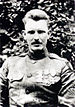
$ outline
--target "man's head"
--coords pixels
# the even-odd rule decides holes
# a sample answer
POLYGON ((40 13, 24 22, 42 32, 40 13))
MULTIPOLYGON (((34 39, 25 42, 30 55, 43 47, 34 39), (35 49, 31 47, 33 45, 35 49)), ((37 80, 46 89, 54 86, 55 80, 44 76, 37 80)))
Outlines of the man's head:
POLYGON ((34 9, 32 10, 31 10, 28 12, 27 13, 23 19, 24 24, 25 28, 25 37, 27 41, 29 47, 29 51, 32 52, 44 50, 45 52, 46 48, 47 41, 49 38, 49 31, 48 27, 49 23, 49 17, 46 13, 46 12, 43 11, 38 9, 34 9))

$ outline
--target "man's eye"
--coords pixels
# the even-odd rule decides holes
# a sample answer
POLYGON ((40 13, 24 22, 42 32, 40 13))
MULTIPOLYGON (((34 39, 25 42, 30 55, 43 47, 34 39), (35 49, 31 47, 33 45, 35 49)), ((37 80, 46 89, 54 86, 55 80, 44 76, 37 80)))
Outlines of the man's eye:
POLYGON ((41 34, 46 32, 42 30, 39 30, 38 33, 41 34))
POLYGON ((29 34, 34 34, 36 32, 32 30, 33 31, 28 31, 29 34))

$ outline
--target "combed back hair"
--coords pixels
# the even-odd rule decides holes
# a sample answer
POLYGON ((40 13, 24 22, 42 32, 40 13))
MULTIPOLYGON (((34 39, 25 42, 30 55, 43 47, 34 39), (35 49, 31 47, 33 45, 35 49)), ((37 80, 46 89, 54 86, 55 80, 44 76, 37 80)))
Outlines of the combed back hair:
POLYGON ((25 25, 28 19, 33 19, 35 21, 43 20, 47 20, 48 25, 49 23, 49 17, 45 11, 38 9, 33 9, 29 11, 28 11, 22 20, 24 24, 25 25))

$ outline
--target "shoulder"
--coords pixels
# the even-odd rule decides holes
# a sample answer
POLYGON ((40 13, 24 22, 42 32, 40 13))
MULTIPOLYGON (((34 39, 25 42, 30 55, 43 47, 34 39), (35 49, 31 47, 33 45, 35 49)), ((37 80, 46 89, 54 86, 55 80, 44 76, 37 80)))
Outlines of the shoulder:
POLYGON ((57 55, 58 54, 50 53, 49 56, 49 58, 54 59, 60 61, 67 62, 68 60, 57 55))
POLYGON ((66 66, 71 68, 72 69, 73 69, 71 63, 65 58, 63 58, 57 55, 58 54, 50 53, 49 56, 50 59, 54 61, 52 62, 56 64, 54 65, 61 67, 62 69, 66 66))
POLYGON ((67 59, 61 57, 54 53, 50 53, 49 56, 51 59, 55 59, 65 61, 67 61, 67 59))
POLYGON ((9 65, 7 66, 16 65, 18 63, 22 62, 26 57, 28 55, 26 54, 23 56, 13 56, 9 57, 5 60, 4 65, 9 65))

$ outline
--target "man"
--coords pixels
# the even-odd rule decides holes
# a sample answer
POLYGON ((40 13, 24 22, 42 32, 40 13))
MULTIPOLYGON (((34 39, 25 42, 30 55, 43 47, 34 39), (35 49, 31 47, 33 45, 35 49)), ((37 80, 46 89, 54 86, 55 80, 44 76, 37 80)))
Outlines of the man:
POLYGON ((5 96, 3 96, 4 91, 7 86, 6 85, 7 81, 8 82, 9 98, 9 106, 12 107, 59 107, 74 107, 75 105, 75 93, 74 89, 75 85, 74 77, 75 75, 72 68, 71 64, 65 59, 61 58, 58 56, 54 54, 49 53, 46 46, 47 45, 47 41, 49 38, 49 29, 48 27, 49 23, 49 19, 48 15, 44 11, 37 9, 33 9, 27 13, 23 19, 23 20, 25 27, 24 38, 27 40, 28 46, 29 51, 28 52, 24 57, 18 56, 8 58, 4 63, 1 69, 0 74, 0 90, 1 94, 0 103, 0 107, 4 107, 3 105, 4 99, 5 101, 5 96))

